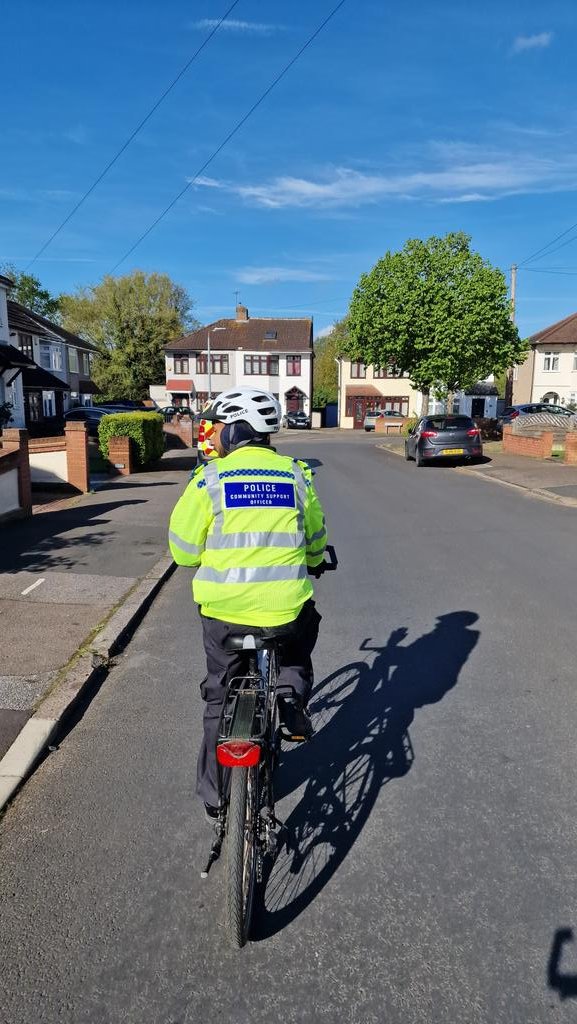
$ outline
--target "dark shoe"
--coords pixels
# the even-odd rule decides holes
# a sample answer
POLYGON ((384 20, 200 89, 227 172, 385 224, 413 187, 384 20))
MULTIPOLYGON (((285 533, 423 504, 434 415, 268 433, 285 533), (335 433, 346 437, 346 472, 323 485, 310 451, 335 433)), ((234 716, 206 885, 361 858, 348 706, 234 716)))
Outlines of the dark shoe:
POLYGON ((204 804, 206 820, 212 825, 214 825, 219 815, 219 808, 211 805, 205 802, 204 804))
POLYGON ((312 736, 314 731, 311 720, 301 700, 296 698, 279 697, 278 702, 279 716, 283 729, 292 741, 308 741, 312 736))

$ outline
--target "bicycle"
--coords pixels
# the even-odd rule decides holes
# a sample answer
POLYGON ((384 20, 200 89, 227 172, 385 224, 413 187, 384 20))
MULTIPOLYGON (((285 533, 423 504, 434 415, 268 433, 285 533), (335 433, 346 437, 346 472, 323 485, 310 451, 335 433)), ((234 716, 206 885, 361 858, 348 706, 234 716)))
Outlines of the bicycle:
MULTIPOLYGON (((206 866, 200 876, 206 878, 212 864, 220 855, 222 847, 226 842, 226 903, 229 938, 234 949, 244 946, 249 936, 256 888, 263 878, 264 859, 276 852, 279 836, 286 828, 275 816, 273 775, 280 755, 281 741, 296 742, 304 738, 287 735, 280 723, 276 692, 279 647, 289 631, 285 626, 257 629, 254 634, 231 635, 227 643, 228 649, 245 652, 247 657, 246 673, 228 681, 220 722, 216 751, 219 783, 220 810, 215 825, 215 837, 206 866)), ((308 571, 315 577, 338 566, 334 547, 327 546, 330 561, 308 571)))

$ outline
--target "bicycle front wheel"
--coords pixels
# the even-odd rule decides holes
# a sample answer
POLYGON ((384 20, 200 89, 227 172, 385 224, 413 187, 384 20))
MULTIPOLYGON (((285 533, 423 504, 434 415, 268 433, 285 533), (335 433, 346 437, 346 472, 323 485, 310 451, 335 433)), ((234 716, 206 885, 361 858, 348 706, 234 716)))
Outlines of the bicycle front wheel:
POLYGON ((231 773, 231 786, 227 820, 227 912, 229 935, 232 945, 240 949, 246 942, 249 935, 255 887, 257 854, 257 835, 259 804, 259 777, 258 766, 250 768, 234 768, 231 773))

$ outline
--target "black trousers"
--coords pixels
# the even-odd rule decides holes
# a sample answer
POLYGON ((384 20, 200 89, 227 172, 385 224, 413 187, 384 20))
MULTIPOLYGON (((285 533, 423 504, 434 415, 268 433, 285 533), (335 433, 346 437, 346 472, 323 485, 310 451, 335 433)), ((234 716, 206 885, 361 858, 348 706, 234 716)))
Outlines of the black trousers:
MULTIPOLYGON (((227 682, 236 675, 241 675, 247 660, 242 652, 225 650, 224 643, 231 634, 238 635, 256 634, 268 631, 253 626, 233 624, 201 615, 203 638, 207 663, 207 674, 200 687, 205 706, 203 719, 204 737, 197 763, 197 794, 207 803, 213 806, 218 805, 218 787, 216 757, 216 746, 219 722, 227 682)), ((274 629, 275 634, 280 629, 286 636, 279 648, 277 694, 286 696, 297 695, 307 704, 313 682, 313 673, 311 655, 317 640, 321 618, 313 601, 309 599, 303 606, 298 616, 293 622, 274 629)))

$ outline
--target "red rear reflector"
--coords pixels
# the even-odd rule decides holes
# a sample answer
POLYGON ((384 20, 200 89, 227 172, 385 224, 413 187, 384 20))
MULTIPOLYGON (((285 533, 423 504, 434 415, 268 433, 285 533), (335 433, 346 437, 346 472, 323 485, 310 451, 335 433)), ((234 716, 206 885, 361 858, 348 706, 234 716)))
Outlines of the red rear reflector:
POLYGON ((436 431, 428 430, 423 430, 421 433, 421 437, 428 438, 437 437, 438 433, 436 431))
POLYGON ((216 750, 217 760, 222 766, 231 768, 238 767, 252 767, 259 763, 261 750, 260 745, 251 741, 241 740, 231 740, 217 744, 216 750))
POLYGON ((519 416, 519 411, 515 410, 510 414, 510 418, 515 418, 519 416))
POLYGON ((473 428, 475 429, 471 429, 467 430, 467 435, 472 437, 477 436, 480 434, 480 430, 477 428, 473 428))

